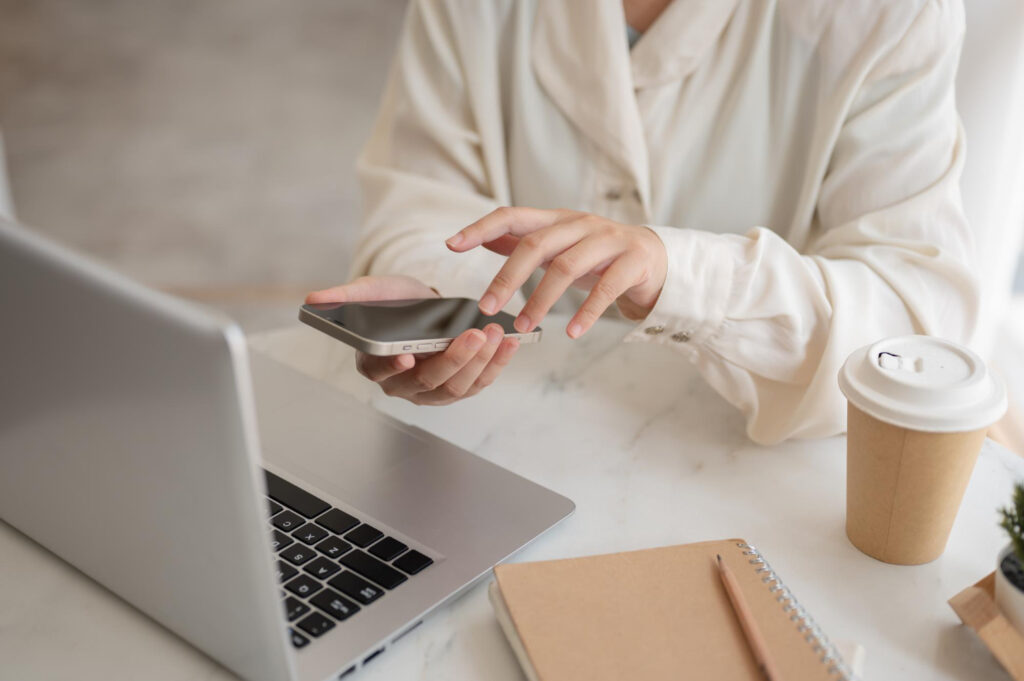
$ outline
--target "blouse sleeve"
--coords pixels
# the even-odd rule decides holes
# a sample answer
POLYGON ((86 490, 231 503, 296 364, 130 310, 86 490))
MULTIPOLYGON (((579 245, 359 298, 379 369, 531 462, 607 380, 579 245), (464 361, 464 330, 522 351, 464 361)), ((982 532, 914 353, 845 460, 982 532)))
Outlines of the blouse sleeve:
MULTIPOLYGON (((479 297, 505 259, 481 248, 462 255, 450 252, 443 243, 452 234, 508 201, 500 176, 504 163, 501 149, 485 148, 476 121, 500 116, 500 109, 486 97, 486 89, 468 85, 460 51, 443 3, 418 0, 411 2, 373 132, 357 164, 363 199, 363 229, 352 267, 352 276, 371 274, 401 274, 415 277, 447 296, 479 297)), ((518 293, 508 305, 521 306, 525 300, 518 293)))
POLYGON ((667 345, 687 354, 711 385, 746 415, 748 435, 757 442, 772 443, 791 437, 822 437, 845 430, 845 401, 837 386, 837 372, 852 350, 884 337, 912 333, 930 334, 966 342, 975 328, 979 293, 972 271, 972 238, 962 210, 958 183, 964 158, 963 134, 954 102, 954 81, 963 33, 962 7, 957 3, 927 2, 902 38, 867 72, 839 131, 816 204, 816 240, 800 252, 772 231, 758 226, 744 235, 726 235, 669 227, 652 227, 666 245, 670 265, 664 289, 652 312, 626 339, 667 345))

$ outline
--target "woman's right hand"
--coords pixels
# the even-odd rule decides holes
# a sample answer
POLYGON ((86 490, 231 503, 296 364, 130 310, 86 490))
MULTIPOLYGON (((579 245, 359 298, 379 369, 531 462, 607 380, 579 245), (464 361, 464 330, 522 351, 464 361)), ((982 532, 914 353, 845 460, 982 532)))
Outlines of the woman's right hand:
MULTIPOLYGON (((503 327, 493 322, 482 330, 470 329, 461 334, 442 352, 416 355, 408 354, 383 357, 356 352, 356 365, 359 372, 379 385, 386 394, 403 398, 420 405, 445 405, 476 394, 493 382, 518 349, 518 339, 504 339, 503 327)), ((318 303, 413 299, 438 297, 438 293, 418 280, 403 276, 363 276, 343 285, 309 293, 305 303, 318 303)))

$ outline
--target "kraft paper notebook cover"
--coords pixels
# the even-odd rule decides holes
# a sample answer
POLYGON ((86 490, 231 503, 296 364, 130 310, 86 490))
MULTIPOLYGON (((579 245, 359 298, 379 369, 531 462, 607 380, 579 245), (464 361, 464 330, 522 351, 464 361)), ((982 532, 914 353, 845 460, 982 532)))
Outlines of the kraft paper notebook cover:
POLYGON ((834 681, 855 678, 836 650, 758 552, 741 539, 731 539, 580 558, 496 566, 490 595, 500 622, 531 681, 577 681, 714 679, 718 681, 758 681, 761 677, 714 562, 719 553, 734 573, 780 673, 788 681, 834 681))

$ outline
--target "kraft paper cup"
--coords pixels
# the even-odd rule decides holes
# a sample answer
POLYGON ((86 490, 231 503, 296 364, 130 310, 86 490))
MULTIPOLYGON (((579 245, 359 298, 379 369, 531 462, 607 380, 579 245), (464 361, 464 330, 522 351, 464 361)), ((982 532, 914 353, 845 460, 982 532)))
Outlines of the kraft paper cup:
POLYGON ((987 430, 1007 409, 1007 397, 1002 383, 989 373, 982 359, 968 349, 953 342, 926 336, 902 336, 881 341, 853 352, 840 371, 839 384, 848 401, 847 488, 846 532, 851 542, 864 553, 887 563, 909 565, 930 562, 942 554, 987 430))

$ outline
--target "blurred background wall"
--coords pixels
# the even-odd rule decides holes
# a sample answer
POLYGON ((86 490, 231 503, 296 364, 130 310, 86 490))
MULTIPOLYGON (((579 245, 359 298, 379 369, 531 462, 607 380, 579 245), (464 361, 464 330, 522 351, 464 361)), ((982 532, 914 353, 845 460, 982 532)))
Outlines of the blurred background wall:
POLYGON ((403 0, 0 0, 0 126, 6 145, 17 218, 148 283, 223 307, 251 330, 292 322, 296 303, 307 289, 344 280, 357 229, 358 203, 353 164, 373 120, 404 10, 403 0))

